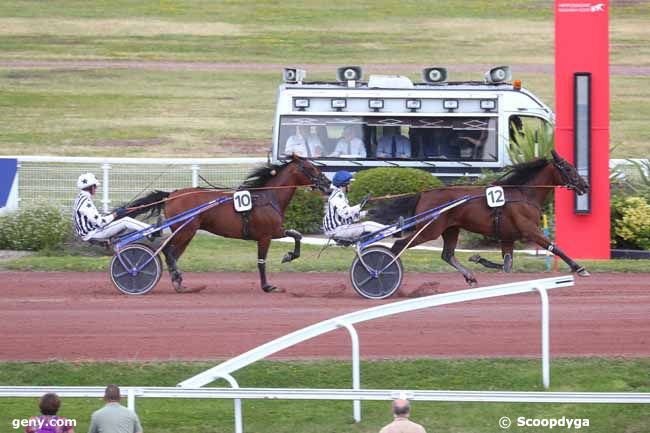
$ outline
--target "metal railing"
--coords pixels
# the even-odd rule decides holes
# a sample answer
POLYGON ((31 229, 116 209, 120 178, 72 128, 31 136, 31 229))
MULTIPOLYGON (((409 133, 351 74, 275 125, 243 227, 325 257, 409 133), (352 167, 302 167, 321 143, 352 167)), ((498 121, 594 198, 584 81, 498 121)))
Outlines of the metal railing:
MULTIPOLYGON (((78 175, 87 172, 93 172, 102 184, 98 194, 104 211, 133 200, 137 195, 153 189, 172 190, 188 187, 211 186, 200 179, 199 174, 213 185, 230 188, 236 187, 242 182, 253 167, 265 163, 268 159, 261 157, 235 158, 113 158, 91 157, 15 156, 7 156, 18 159, 19 168, 18 179, 18 201, 24 205, 41 204, 46 203, 65 208, 71 207, 77 195, 75 184, 78 175)), ((630 176, 637 176, 637 168, 627 159, 610 159, 610 170, 617 166, 619 171, 630 176)), ((647 160, 634 160, 640 162, 647 160)))
POLYGON ((78 175, 87 172, 92 172, 97 176, 101 183, 98 193, 104 212, 108 212, 110 208, 133 200, 137 195, 153 189, 172 190, 188 187, 211 186, 200 180, 199 175, 215 186, 233 188, 241 184, 253 167, 265 163, 267 158, 215 158, 197 159, 181 158, 177 159, 161 158, 104 158, 29 156, 13 157, 18 159, 18 192, 20 205, 41 204, 46 203, 70 209, 78 193, 75 186, 78 175))

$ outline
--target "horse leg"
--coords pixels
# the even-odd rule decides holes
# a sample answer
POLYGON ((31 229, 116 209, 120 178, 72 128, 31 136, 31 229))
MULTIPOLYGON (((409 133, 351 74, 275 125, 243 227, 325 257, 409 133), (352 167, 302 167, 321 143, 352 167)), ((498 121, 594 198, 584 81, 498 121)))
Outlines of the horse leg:
POLYGON ((509 242, 501 241, 502 256, 504 260, 503 267, 503 271, 507 273, 511 272, 513 264, 513 258, 514 242, 510 241, 509 242))
POLYGON ((283 263, 289 262, 296 259, 300 257, 300 251, 302 234, 295 230, 289 229, 284 232, 284 235, 290 237, 294 239, 294 252, 289 252, 283 257, 282 262, 283 263))
POLYGON ((444 243, 443 247, 443 251, 441 256, 443 260, 462 273, 466 281, 471 287, 475 287, 478 283, 475 277, 471 271, 463 266, 462 265, 455 256, 454 253, 457 243, 459 234, 459 227, 448 227, 442 234, 444 243))
POLYGON ((502 256, 504 260, 503 264, 493 262, 482 257, 478 254, 473 255, 469 259, 470 262, 481 264, 485 267, 492 269, 497 269, 502 270, 507 273, 511 272, 513 260, 513 242, 508 242, 502 241, 501 244, 502 256))
POLYGON ((589 276, 589 272, 582 266, 578 264, 565 253, 556 245, 547 238, 544 235, 536 226, 535 230, 530 234, 529 238, 542 247, 555 255, 559 256, 570 268, 572 272, 584 277, 589 276))
POLYGON ((271 241, 271 236, 258 239, 257 243, 258 247, 258 269, 260 277, 261 285, 262 290, 267 293, 273 292, 280 291, 278 288, 268 283, 266 276, 266 259, 268 251, 271 241))
POLYGON ((192 288, 187 288, 182 285, 183 280, 182 273, 178 267, 177 262, 194 236, 198 228, 191 224, 187 227, 183 228, 178 234, 172 233, 174 237, 170 243, 163 248, 166 263, 169 271, 173 286, 177 293, 188 293, 197 292, 204 289, 206 287, 192 288))

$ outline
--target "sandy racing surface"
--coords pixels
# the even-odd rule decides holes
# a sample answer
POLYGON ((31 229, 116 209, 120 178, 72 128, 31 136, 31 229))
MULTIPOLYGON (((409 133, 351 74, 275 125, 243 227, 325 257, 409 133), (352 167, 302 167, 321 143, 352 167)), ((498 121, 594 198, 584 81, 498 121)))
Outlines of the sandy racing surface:
MULTIPOLYGON (((209 288, 198 294, 175 294, 166 275, 151 294, 138 297, 121 295, 112 286, 106 273, 66 273, 0 272, 0 291, 0 360, 191 360, 228 358, 308 325, 339 315, 380 304, 357 297, 344 273, 297 273, 271 274, 271 282, 286 289, 286 293, 265 294, 258 288, 257 273, 219 273, 185 274, 188 285, 206 284, 209 288)), ((537 356, 540 352, 540 312, 538 294, 525 294, 428 309, 358 324, 362 359, 396 357, 464 357, 537 356)), ((551 316, 551 352, 553 356, 650 356, 650 274, 595 274, 588 278, 578 278, 574 287, 556 289, 550 292, 551 316)), ((276 359, 326 357, 348 359, 350 355, 349 336, 342 330, 315 339, 279 354, 276 359)), ((419 274, 406 273, 403 292, 442 293, 466 288, 461 275, 452 273, 419 274)), ((554 276, 559 274, 485 274, 477 274, 482 286, 554 276)), ((394 302, 403 298, 394 297, 384 302, 394 302)))

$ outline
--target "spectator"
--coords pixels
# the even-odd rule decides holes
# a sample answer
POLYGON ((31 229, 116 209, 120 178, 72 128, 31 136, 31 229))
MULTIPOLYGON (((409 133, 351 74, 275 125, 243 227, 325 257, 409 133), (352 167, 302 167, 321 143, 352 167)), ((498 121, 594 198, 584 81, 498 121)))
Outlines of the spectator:
POLYGON ((56 393, 47 393, 40 398, 39 405, 41 416, 33 417, 29 420, 29 424, 25 429, 25 433, 74 433, 73 423, 65 418, 56 415, 62 403, 56 393))
POLYGON ((392 409, 394 416, 394 421, 381 429, 379 433, 426 433, 425 429, 420 425, 409 420, 410 412, 410 404, 408 400, 404 399, 398 399, 393 401, 392 405, 392 409))
POLYGON ((89 433, 142 433, 143 430, 138 417, 136 413, 120 404, 120 390, 118 386, 111 384, 106 387, 104 399, 106 403, 104 407, 96 411, 92 415, 89 433))
POLYGON ((322 156, 322 146, 321 141, 318 135, 311 132, 311 128, 307 125, 300 125, 296 127, 296 134, 289 137, 285 145, 284 153, 287 155, 295 154, 302 157, 309 157, 309 158, 322 156))
POLYGON ((385 126, 383 129, 383 136, 379 139, 377 147, 376 156, 379 158, 411 158, 411 143, 405 136, 401 135, 399 127, 393 126, 385 126))
POLYGON ((335 156, 357 157, 366 158, 366 150, 363 141, 357 137, 356 128, 351 125, 347 125, 344 129, 342 138, 338 142, 334 151, 330 156, 335 156))

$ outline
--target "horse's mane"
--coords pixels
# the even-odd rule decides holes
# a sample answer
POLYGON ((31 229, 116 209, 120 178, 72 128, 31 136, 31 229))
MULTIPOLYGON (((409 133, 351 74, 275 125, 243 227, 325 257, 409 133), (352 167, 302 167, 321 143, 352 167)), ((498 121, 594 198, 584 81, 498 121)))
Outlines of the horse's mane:
POLYGON ((550 163, 546 158, 539 158, 526 162, 516 164, 506 167, 505 172, 506 172, 499 180, 494 183, 496 185, 523 185, 529 182, 545 167, 550 163))
POLYGON ((288 163, 283 163, 281 164, 267 164, 256 168, 250 173, 242 184, 240 188, 255 188, 264 186, 270 179, 278 175, 280 171, 288 165, 288 163))

